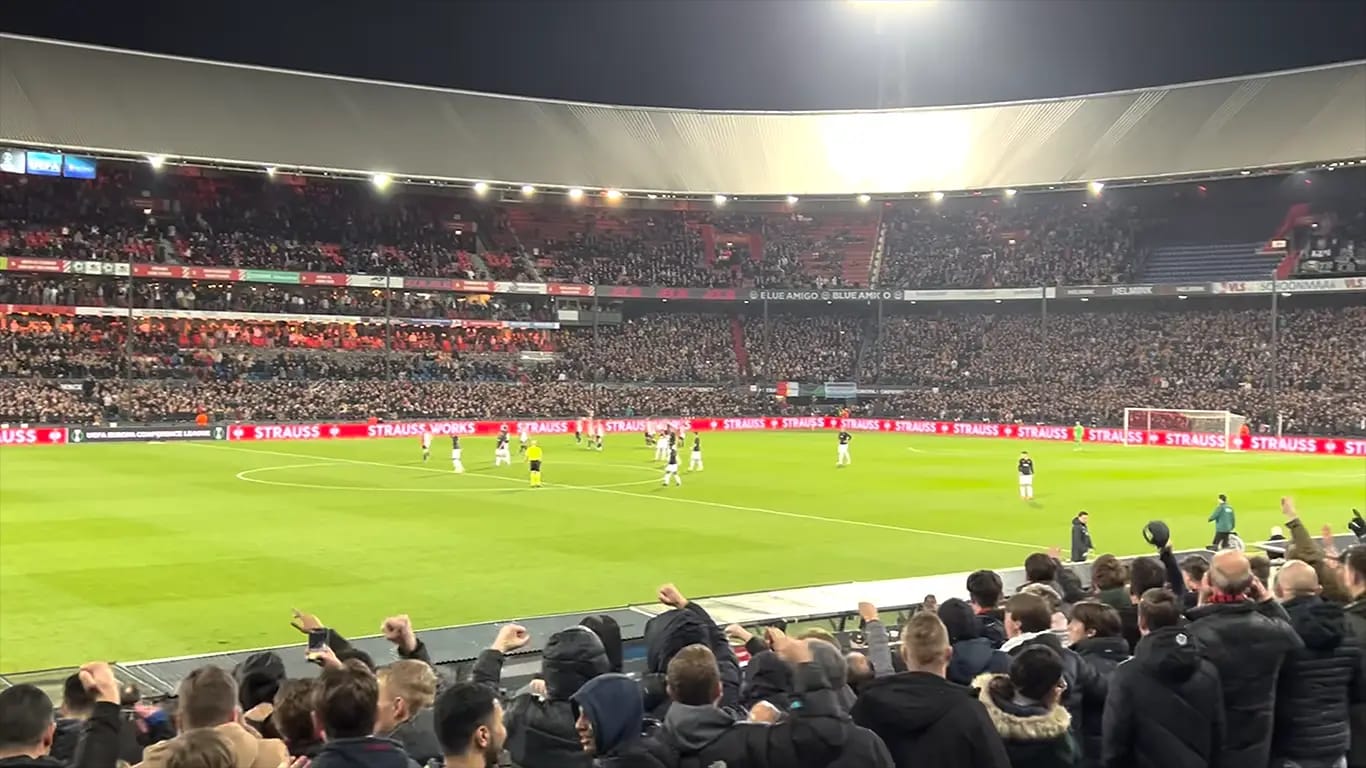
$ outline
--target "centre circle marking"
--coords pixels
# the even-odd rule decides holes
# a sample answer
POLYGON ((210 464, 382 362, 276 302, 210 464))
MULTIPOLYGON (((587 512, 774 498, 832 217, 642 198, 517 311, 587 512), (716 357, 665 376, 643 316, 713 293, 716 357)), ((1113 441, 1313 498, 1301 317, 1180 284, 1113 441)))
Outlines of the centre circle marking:
MULTIPOLYGON (((415 488, 329 485, 260 479, 254 474, 320 467, 340 467, 353 463, 345 461, 327 461, 262 467, 243 470, 235 474, 236 479, 251 483, 274 486, 335 491, 443 493, 494 493, 510 491, 531 491, 530 487, 440 488, 415 488)), ((656 479, 596 485, 549 484, 542 486, 540 490, 593 490, 640 486, 659 483, 656 479)), ((556 462, 560 465, 604 466, 637 469, 654 472, 654 468, 622 464, 600 464, 593 462, 567 462, 556 462)), ((410 466, 371 464, 375 466, 424 471, 460 477, 459 473, 410 466)), ((463 473, 479 477, 491 477, 514 482, 514 478, 483 472, 463 473)))

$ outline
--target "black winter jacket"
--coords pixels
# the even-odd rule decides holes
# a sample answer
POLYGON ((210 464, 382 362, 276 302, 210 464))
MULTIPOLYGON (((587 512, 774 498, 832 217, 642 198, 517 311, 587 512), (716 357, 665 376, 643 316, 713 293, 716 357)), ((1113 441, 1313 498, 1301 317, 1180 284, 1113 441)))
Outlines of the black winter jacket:
POLYGON ((741 671, 735 655, 723 633, 706 611, 694 601, 683 608, 671 610, 650 619, 645 625, 645 641, 647 653, 647 669, 641 680, 646 716, 661 721, 671 704, 664 679, 668 663, 677 652, 686 646, 700 643, 708 646, 716 658, 721 678, 722 690, 721 707, 738 715, 740 710, 741 671))
POLYGON ((1062 703, 1070 717, 1071 734, 1079 751, 1084 748, 1083 737, 1086 728, 1085 719, 1087 710, 1098 712, 1103 709, 1106 690, 1104 681, 1091 664, 1072 649, 1064 647, 1056 635, 1050 632, 1043 632, 1011 649, 1012 657, 1021 650, 1032 645, 1042 645, 1053 649, 1061 657, 1067 689, 1063 696, 1062 703))
MULTIPOLYGON (((609 662, 601 641, 594 632, 584 626, 575 626, 556 633, 548 640, 542 656, 542 669, 548 696, 544 700, 528 691, 519 692, 507 706, 504 723, 507 730, 507 749, 514 763, 522 768, 589 768, 591 761, 580 745, 575 727, 576 717, 569 699, 587 681, 608 671, 609 662)), ((485 650, 479 657, 472 673, 473 682, 499 688, 504 655, 495 650, 485 650)))
POLYGON ((874 680, 866 685, 852 712, 854 722, 878 735, 886 745, 897 768, 916 768, 933 765, 939 768, 1009 768, 1009 759, 990 719, 972 689, 925 672, 908 672, 874 680))
POLYGON ((730 768, 893 768, 884 745, 874 734, 858 727, 842 713, 823 673, 815 664, 802 664, 795 672, 796 702, 790 718, 776 725, 737 722, 725 711, 715 706, 691 706, 676 704, 669 708, 662 726, 646 743, 650 753, 667 768, 684 768, 691 765, 707 767, 717 764, 730 768))
POLYGON ((444 753, 437 739, 435 732, 434 711, 430 706, 421 710, 411 718, 399 724, 391 731, 376 735, 396 741, 412 759, 420 765, 424 765, 433 760, 442 761, 444 753))
POLYGON ((0 768, 115 768, 120 759, 122 725, 123 721, 119 705, 107 703, 96 703, 89 718, 82 723, 76 737, 76 743, 68 760, 62 761, 50 755, 36 758, 21 755, 0 760, 0 768))
POLYGON ((1083 701, 1083 709, 1080 746, 1084 758, 1083 765, 1089 768, 1096 768, 1101 765, 1102 733, 1102 721, 1109 680, 1116 668, 1131 655, 1128 640, 1122 637, 1097 637, 1083 640, 1071 648, 1095 671, 1100 683, 1097 693, 1104 691, 1106 695, 1091 696, 1083 701))
POLYGON ((1224 714, 1223 693, 1216 667, 1202 657, 1198 642, 1184 627, 1161 628, 1140 640, 1133 659, 1119 665, 1110 678, 1104 711, 1101 763, 1105 768, 1207 768, 1215 764, 1224 739, 1224 714))
MULTIPOLYGON (((1356 768, 1366 767, 1366 702, 1352 705, 1351 714, 1352 745, 1349 757, 1349 766, 1356 768)), ((1344 610, 1348 631, 1352 644, 1366 657, 1366 598, 1361 598, 1347 605, 1344 610)))
POLYGON ((1007 654, 992 647, 991 641, 984 636, 960 641, 952 644, 952 653, 947 671, 947 680, 962 686, 970 686, 977 676, 986 673, 1004 673, 1008 671, 1010 658, 1007 654))
POLYGON ((1350 704, 1362 701, 1362 655, 1350 642, 1345 642, 1347 627, 1342 607, 1315 596, 1293 598, 1283 604, 1295 631, 1304 642, 1305 647, 1290 654, 1282 668, 1277 700, 1272 756, 1297 762, 1332 762, 1347 753, 1351 743, 1350 704))
POLYGON ((1225 702, 1226 739, 1222 746, 1221 766, 1261 766, 1269 763, 1277 684, 1283 663, 1290 652, 1303 647, 1303 642, 1286 621, 1272 616, 1285 617, 1284 612, 1273 600, 1260 604, 1251 601, 1202 605, 1189 612, 1188 632, 1199 641, 1202 653, 1218 669, 1225 702))
POLYGON ((1071 734, 1068 712, 1062 707, 1056 705, 1046 709, 1041 705, 1016 702, 1008 677, 1004 675, 984 675, 974 682, 979 697, 1002 740, 1012 768, 1074 768, 1080 765, 1080 754, 1071 734))
POLYGON ((316 756, 312 758, 310 768, 416 768, 417 764, 406 754, 398 743, 388 739, 371 736, 370 737, 337 739, 326 742, 316 756))

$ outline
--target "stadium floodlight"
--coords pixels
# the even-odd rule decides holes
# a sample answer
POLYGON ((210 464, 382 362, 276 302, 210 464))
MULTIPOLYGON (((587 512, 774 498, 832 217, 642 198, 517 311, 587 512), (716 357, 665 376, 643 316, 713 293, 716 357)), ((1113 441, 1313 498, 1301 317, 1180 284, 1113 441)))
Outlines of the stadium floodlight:
POLYGON ((619 190, 613 189, 609 189, 604 192, 606 198, 611 201, 615 201, 619 200, 623 197, 623 193, 619 190))
POLYGON ((155 170, 160 170, 165 164, 168 158, 164 155, 148 155, 147 160, 152 168, 155 170))
POLYGON ((372 175, 371 180, 375 187, 380 190, 384 190, 392 183, 392 179, 391 175, 384 173, 377 173, 372 175))
POLYGON ((788 205, 795 205, 799 202, 799 198, 794 195, 790 195, 786 197, 786 201, 788 205))
POLYGON ((580 188, 575 187, 568 190, 568 195, 570 199, 574 200, 578 200, 582 198, 584 194, 584 190, 580 188))
POLYGON ((1005 198, 1014 198, 1017 194, 1017 190, 1013 188, 1009 188, 1004 191, 1005 198))
POLYGON ((473 190, 476 194, 481 196, 487 193, 489 186, 487 183, 481 181, 474 184, 473 190))
POLYGON ((1150 408, 1124 408, 1124 442, 1125 446, 1142 445, 1177 445, 1187 447, 1202 447, 1230 451, 1240 450, 1237 439, 1239 430, 1247 421, 1246 417, 1224 410, 1157 409, 1150 408))
POLYGON ((871 196, 867 194, 860 194, 857 198, 858 202, 862 205, 867 205, 871 200, 871 196))
POLYGON ((521 186, 521 195, 529 197, 535 194, 536 190, 533 185, 526 184, 526 185, 521 186))
POLYGON ((1092 181, 1089 185, 1090 192, 1094 195, 1100 195, 1105 186, 1103 182, 1097 181, 1092 181))
POLYGON ((721 194, 714 195, 714 203, 718 206, 723 206, 727 203, 728 199, 725 195, 721 194))
POLYGON ((277 175, 277 168, 273 166, 267 166, 264 170, 268 177, 273 178, 277 175))
POLYGON ((932 192, 930 196, 932 201, 939 202, 943 200, 945 196, 943 192, 937 191, 932 192))

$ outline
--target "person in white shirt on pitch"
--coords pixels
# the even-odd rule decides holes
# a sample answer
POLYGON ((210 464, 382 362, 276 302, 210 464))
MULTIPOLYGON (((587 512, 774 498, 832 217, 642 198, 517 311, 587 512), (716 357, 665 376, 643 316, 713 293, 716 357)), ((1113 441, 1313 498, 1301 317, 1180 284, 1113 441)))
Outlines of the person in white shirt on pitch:
POLYGON ((458 435, 452 435, 452 449, 451 456, 454 473, 464 473, 464 467, 461 459, 462 455, 462 450, 460 446, 458 435))
POLYGON ((432 440, 432 434, 429 432, 424 432, 421 437, 422 459, 424 463, 429 460, 432 440))

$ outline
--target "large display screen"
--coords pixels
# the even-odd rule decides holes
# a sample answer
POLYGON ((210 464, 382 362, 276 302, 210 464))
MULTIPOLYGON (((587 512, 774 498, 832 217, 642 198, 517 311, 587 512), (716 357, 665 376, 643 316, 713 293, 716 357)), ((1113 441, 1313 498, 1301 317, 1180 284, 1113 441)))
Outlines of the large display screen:
POLYGON ((7 148, 0 148, 0 172, 4 172, 22 174, 26 172, 26 152, 23 150, 7 148))
POLYGON ((27 171, 29 175, 62 176, 63 156, 59 153, 53 153, 30 151, 27 154, 27 171))
POLYGON ((96 162, 94 158, 83 156, 65 155, 63 159, 63 166, 62 175, 69 178, 82 179, 94 179, 96 175, 96 162))

